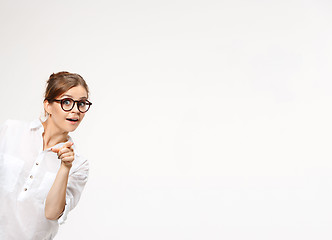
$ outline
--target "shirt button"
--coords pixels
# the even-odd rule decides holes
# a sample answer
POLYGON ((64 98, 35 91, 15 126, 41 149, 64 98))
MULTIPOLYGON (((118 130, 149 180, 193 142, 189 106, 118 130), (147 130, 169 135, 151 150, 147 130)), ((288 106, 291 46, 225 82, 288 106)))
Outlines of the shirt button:
POLYGON ((37 161, 36 165, 40 165, 39 164, 37 161))
POLYGON ((24 188, 24 191, 27 191, 27 188, 24 188))
POLYGON ((34 178, 32 177, 34 176, 30 175, 30 179, 34 178))

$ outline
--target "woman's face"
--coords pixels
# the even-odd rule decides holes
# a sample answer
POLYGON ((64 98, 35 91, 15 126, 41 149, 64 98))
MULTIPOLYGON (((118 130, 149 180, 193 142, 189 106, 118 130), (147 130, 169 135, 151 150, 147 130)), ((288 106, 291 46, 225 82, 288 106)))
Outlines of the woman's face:
MULTIPOLYGON (((60 130, 64 132, 71 132, 75 130, 83 119, 86 114, 80 112, 77 107, 77 103, 75 103, 73 108, 69 111, 64 111, 61 106, 61 102, 55 102, 49 103, 46 101, 44 106, 46 111, 51 115, 48 120, 52 121, 53 124, 60 130)), ((72 88, 67 91, 58 97, 57 100, 65 99, 66 98, 70 98, 74 100, 87 100, 87 92, 84 87, 79 85, 72 88)))

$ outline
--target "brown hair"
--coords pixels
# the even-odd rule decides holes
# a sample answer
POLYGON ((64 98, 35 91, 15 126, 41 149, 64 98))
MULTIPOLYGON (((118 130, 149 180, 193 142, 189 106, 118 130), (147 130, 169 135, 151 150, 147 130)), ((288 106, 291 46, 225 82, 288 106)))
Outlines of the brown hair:
POLYGON ((71 73, 63 71, 64 72, 60 72, 51 74, 47 82, 44 101, 46 100, 51 103, 52 102, 58 97, 73 87, 79 86, 79 85, 84 87, 87 92, 87 94, 89 94, 89 90, 87 85, 85 81, 79 74, 71 73))

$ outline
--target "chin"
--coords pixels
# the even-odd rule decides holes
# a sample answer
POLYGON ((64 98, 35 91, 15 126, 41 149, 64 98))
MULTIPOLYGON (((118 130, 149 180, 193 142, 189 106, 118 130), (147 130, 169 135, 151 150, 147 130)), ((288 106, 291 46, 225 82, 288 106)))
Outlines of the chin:
POLYGON ((76 127, 68 128, 68 132, 74 132, 78 127, 79 126, 76 127))
POLYGON ((65 128, 67 132, 72 132, 76 130, 80 124, 80 122, 78 122, 75 124, 73 124, 73 125, 67 122, 66 123, 64 126, 64 128, 65 128))

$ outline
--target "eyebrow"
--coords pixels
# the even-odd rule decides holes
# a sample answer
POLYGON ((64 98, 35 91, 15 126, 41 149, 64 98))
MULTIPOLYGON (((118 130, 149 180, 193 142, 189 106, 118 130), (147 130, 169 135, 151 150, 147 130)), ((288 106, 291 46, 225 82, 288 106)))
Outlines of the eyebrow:
MULTIPOLYGON (((73 96, 66 94, 61 97, 63 97, 67 96, 68 97, 73 98, 73 96)), ((87 97, 82 97, 79 99, 87 99, 87 97)))

